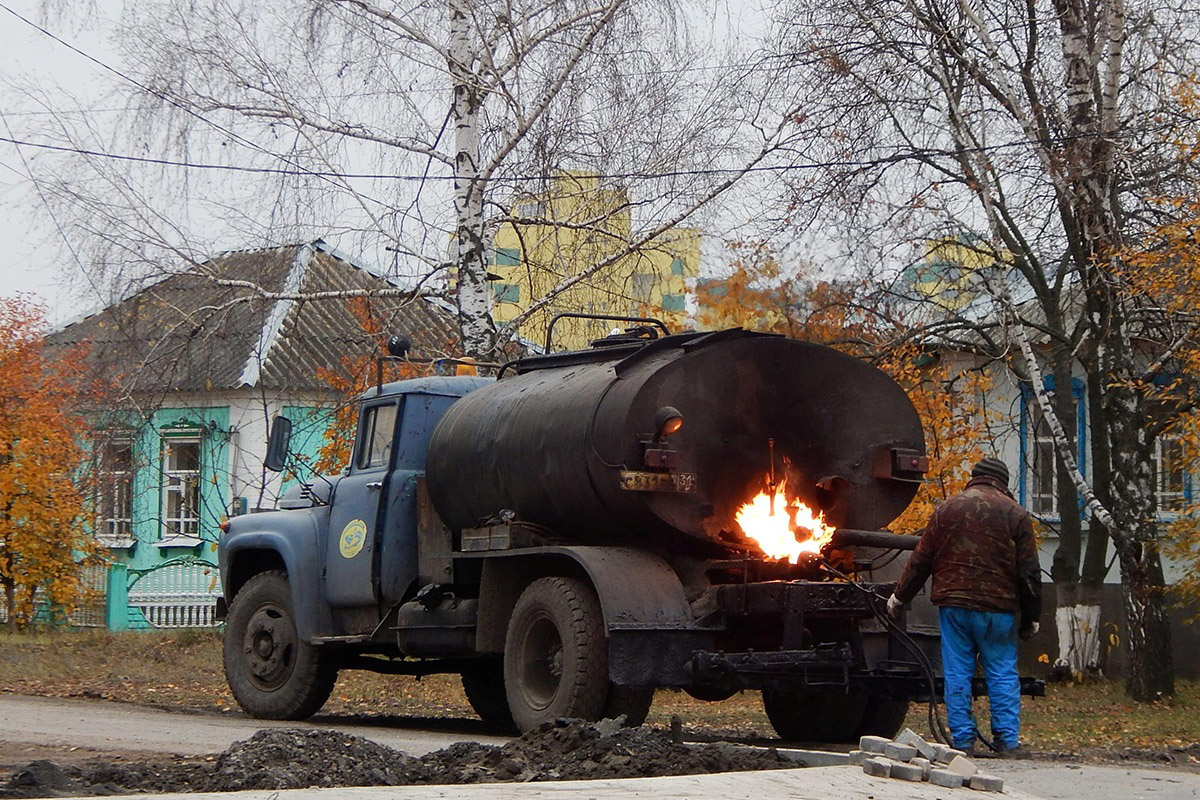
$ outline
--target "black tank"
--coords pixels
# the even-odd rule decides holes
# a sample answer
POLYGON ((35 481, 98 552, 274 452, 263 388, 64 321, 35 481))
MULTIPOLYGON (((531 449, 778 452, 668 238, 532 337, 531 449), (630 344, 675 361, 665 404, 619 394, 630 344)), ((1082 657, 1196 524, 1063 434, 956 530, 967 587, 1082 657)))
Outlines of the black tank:
POLYGON ((711 553, 741 539, 733 516, 739 506, 763 488, 770 469, 773 442, 776 477, 787 477, 792 495, 825 513, 827 522, 838 527, 876 529, 893 520, 912 500, 920 475, 913 458, 925 452, 919 417, 902 388, 877 368, 829 348, 736 329, 705 334, 681 334, 652 341, 523 359, 513 374, 463 397, 448 410, 430 439, 426 483, 436 508, 451 529, 471 528, 509 517, 545 526, 564 539, 591 544, 631 544, 711 553), (654 442, 656 413, 665 406, 679 410, 684 422, 676 434, 654 442))

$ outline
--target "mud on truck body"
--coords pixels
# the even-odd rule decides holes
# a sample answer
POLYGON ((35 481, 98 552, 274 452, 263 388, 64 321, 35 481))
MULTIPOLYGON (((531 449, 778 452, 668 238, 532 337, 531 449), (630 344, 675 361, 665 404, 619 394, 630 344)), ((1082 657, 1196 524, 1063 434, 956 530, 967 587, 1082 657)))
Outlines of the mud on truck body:
MULTIPOLYGON (((678 687, 705 701, 725 699, 741 689, 760 689, 771 724, 784 739, 846 741, 866 733, 890 735, 901 725, 910 700, 929 696, 938 642, 933 624, 891 627, 880 613, 902 559, 877 572, 888 551, 911 548, 915 539, 878 531, 908 506, 925 470, 924 439, 917 414, 901 387, 876 368, 828 348, 741 330, 654 336, 641 329, 599 341, 589 350, 526 357, 503 367, 499 378, 431 377, 384 384, 363 394, 352 462, 344 474, 311 480, 280 500, 281 510, 232 518, 220 543, 225 671, 236 700, 254 717, 297 720, 315 713, 328 697, 340 668, 399 674, 460 673, 467 699, 484 721, 525 730, 558 717, 645 719, 656 687, 678 687), (801 552, 776 559, 742 528, 755 526, 743 513, 756 501, 801 552), (799 524, 805 508, 821 513, 825 524, 799 524)), ((286 447, 286 436, 273 436, 273 453, 286 447)))

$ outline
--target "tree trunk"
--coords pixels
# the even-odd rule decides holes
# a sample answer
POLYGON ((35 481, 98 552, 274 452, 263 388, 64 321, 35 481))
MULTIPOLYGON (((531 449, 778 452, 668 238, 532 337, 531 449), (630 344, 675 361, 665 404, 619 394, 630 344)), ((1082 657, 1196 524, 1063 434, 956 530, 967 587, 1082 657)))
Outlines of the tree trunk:
MULTIPOLYGON (((1123 597, 1127 623, 1124 634, 1128 659, 1126 690, 1130 697, 1141 702, 1149 702, 1174 694, 1174 672, 1164 578, 1157 543, 1158 534, 1151 453, 1153 442, 1145 421, 1149 417, 1144 397, 1131 385, 1109 386, 1106 396, 1113 474, 1121 477, 1112 484, 1114 522, 1118 527, 1112 531, 1121 570, 1123 597)), ((1114 353, 1115 361, 1127 361, 1127 355, 1114 353)))
POLYGON ((1123 598, 1127 621, 1126 635, 1129 663, 1126 679, 1126 691, 1133 699, 1143 702, 1151 702, 1174 694, 1174 678, 1170 628, 1165 599, 1165 588, 1161 562, 1157 549, 1152 542, 1135 542, 1122 548, 1119 556, 1123 585, 1123 598))
POLYGON ((454 203, 456 216, 455 239, 456 296, 462 349, 465 355, 480 360, 491 359, 496 341, 496 333, 491 314, 491 290, 487 278, 487 249, 484 240, 484 177, 480 172, 480 143, 479 120, 483 98, 474 67, 477 61, 476 44, 473 40, 470 20, 471 0, 449 0, 450 31, 450 56, 448 64, 453 86, 451 115, 456 137, 454 168, 454 203))

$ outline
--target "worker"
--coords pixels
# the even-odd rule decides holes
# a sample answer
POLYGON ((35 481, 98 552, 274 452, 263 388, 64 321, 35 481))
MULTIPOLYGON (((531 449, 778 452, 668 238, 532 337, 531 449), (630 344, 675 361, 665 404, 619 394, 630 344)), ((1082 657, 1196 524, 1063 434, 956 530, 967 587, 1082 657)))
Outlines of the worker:
POLYGON ((991 729, 997 753, 1010 758, 1023 755, 1019 740, 1020 686, 1017 668, 1017 639, 1026 640, 1038 632, 1041 609, 1041 576, 1030 516, 1008 491, 1009 473, 1005 463, 989 456, 975 464, 965 490, 942 503, 934 512, 886 607, 893 618, 916 596, 932 573, 931 602, 939 607, 946 714, 954 747, 973 755, 977 730, 972 711, 972 682, 978 658, 986 678, 991 714, 991 729))

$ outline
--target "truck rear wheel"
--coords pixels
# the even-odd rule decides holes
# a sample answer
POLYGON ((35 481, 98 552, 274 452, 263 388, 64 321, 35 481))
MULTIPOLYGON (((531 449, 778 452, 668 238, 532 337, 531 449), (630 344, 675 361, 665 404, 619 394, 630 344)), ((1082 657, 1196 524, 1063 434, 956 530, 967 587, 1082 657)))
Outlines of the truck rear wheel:
POLYGON ((625 727, 636 727, 643 724, 650 709, 653 701, 655 691, 653 687, 635 687, 619 686, 612 684, 602 714, 604 718, 614 718, 625 715, 625 727))
POLYGON ((861 693, 847 693, 827 690, 781 691, 763 690, 764 709, 775 731, 783 740, 834 743, 856 742, 869 697, 861 693))
POLYGON ((337 671, 317 648, 301 640, 296 629, 287 579, 282 572, 269 571, 251 577, 232 600, 223 641, 223 662, 227 681, 237 702, 253 717, 264 719, 291 720, 305 719, 318 711, 328 699, 337 677, 337 671))
POLYGON ((504 684, 513 720, 522 732, 558 718, 576 718, 593 721, 602 717, 609 694, 607 645, 600 603, 591 587, 576 578, 548 577, 533 581, 520 596, 514 608, 507 630, 504 659, 504 684))
POLYGON ((890 739, 898 733, 903 726, 910 704, 908 700, 900 700, 880 695, 869 695, 864 715, 858 729, 858 736, 867 735, 883 736, 890 739))
POLYGON ((462 673, 461 680, 466 698, 477 715, 487 724, 498 728, 511 729, 514 724, 507 700, 502 662, 498 659, 483 661, 477 666, 462 673))

